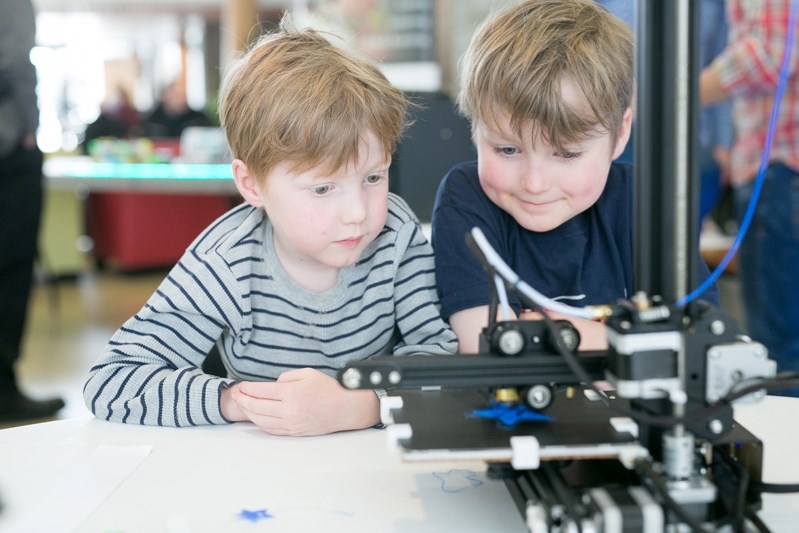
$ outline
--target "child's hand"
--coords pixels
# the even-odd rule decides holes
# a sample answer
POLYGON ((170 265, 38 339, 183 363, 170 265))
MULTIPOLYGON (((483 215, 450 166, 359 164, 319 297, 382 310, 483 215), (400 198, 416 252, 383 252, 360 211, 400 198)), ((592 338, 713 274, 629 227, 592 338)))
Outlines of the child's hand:
POLYGON ((345 389, 333 378, 311 368, 283 372, 276 382, 241 382, 232 394, 232 398, 245 417, 268 434, 302 436, 327 434, 332 432, 370 427, 379 422, 379 401, 373 390, 350 391, 345 389))

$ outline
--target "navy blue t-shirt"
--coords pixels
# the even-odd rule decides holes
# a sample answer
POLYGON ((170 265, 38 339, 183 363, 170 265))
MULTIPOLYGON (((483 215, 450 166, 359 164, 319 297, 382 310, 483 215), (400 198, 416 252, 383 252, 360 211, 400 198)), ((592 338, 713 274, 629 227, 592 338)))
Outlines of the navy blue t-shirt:
MULTIPOLYGON (((432 231, 437 283, 444 318, 448 320, 454 312, 489 304, 489 283, 493 283, 466 243, 465 236, 477 225, 498 253, 525 282, 545 296, 576 307, 614 303, 620 299, 630 298, 634 290, 632 245, 633 237, 633 165, 621 163, 612 163, 604 191, 592 207, 547 232, 535 232, 524 229, 507 213, 494 204, 485 194, 480 186, 476 162, 461 163, 449 171, 439 186, 433 212, 432 231)), ((522 307, 518 297, 509 293, 509 302, 518 316, 522 307)), ((703 297, 717 304, 715 288, 703 297)), ((707 267, 701 262, 702 278, 708 277, 707 267)))

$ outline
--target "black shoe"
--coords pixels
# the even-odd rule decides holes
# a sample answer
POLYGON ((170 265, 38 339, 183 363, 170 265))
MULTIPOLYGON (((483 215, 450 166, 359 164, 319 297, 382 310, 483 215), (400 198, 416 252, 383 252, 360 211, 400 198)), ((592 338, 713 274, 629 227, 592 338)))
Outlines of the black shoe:
POLYGON ((48 399, 44 400, 34 400, 27 397, 20 393, 7 395, 5 394, 0 394, 0 423, 12 421, 17 421, 49 417, 53 416, 56 412, 63 408, 65 404, 63 400, 59 398, 48 399))

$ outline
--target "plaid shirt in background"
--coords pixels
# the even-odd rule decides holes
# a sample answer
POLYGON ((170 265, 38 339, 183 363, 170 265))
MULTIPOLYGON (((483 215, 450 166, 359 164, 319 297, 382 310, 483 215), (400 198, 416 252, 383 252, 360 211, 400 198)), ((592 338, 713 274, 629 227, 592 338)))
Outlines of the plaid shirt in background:
MULTIPOLYGON (((736 127, 736 140, 732 154, 732 184, 737 185, 753 180, 759 168, 782 62, 792 0, 728 0, 727 11, 730 30, 728 46, 713 63, 723 85, 734 99, 734 120, 736 127)), ((788 80, 782 101, 769 161, 780 161, 799 172, 799 31, 795 31, 791 54, 788 80)))

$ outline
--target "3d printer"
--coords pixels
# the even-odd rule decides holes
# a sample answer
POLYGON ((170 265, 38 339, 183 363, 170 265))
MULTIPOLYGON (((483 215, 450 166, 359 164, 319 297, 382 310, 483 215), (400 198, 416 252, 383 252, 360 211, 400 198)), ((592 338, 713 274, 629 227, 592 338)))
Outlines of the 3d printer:
MULTIPOLYGON (((742 522, 746 511, 752 518, 760 503, 759 492, 748 489, 761 481, 762 444, 732 419, 731 401, 756 400, 765 393, 763 379, 775 377, 775 365, 762 345, 742 337, 732 320, 701 300, 681 308, 652 301, 641 292, 630 301, 606 308, 585 310, 606 315, 609 351, 577 353, 578 336, 569 322, 551 320, 545 313, 542 321, 491 322, 482 334, 481 343, 488 355, 427 358, 378 357, 355 364, 341 372, 340 380, 347 388, 443 386, 439 389, 407 391, 383 400, 383 415, 408 460, 475 458, 488 462, 490 475, 504 479, 531 531, 662 531, 679 523, 700 531, 705 523, 742 522), (550 421, 504 424, 469 414, 497 401, 509 404, 522 403, 543 410, 550 421), (591 383, 607 378, 613 389, 601 390, 591 383)), ((521 280, 503 277, 505 283, 519 291, 526 304, 539 306, 521 280)), ((480 241, 480 231, 475 229, 473 238, 480 241)))
POLYGON ((478 229, 468 236, 489 275, 497 279, 494 302, 505 289, 514 291, 530 308, 542 310, 543 321, 496 321, 496 305, 491 306, 488 326, 480 337, 480 355, 444 357, 377 357, 354 364, 338 373, 340 382, 347 388, 405 388, 381 402, 382 415, 407 460, 480 459, 487 462, 489 475, 503 479, 531 531, 703 531, 725 527, 733 531, 768 528, 756 516, 766 487, 761 480, 762 443, 733 420, 732 401, 757 401, 768 389, 783 387, 789 378, 778 378, 764 346, 747 338, 728 316, 701 300, 680 298, 693 285, 690 250, 696 249, 696 210, 692 205, 693 146, 696 97, 688 89, 696 71, 692 59, 698 2, 639 2, 637 20, 638 107, 635 144, 637 233, 634 237, 637 293, 629 300, 580 310, 581 317, 605 319, 609 349, 601 352, 579 352, 579 334, 568 321, 553 321, 545 312, 553 306, 513 273, 482 239, 478 229), (504 404, 521 404, 542 410, 549 420, 506 424, 472 415, 497 401, 504 404), (594 383, 605 379, 612 387, 600 389, 594 383))

